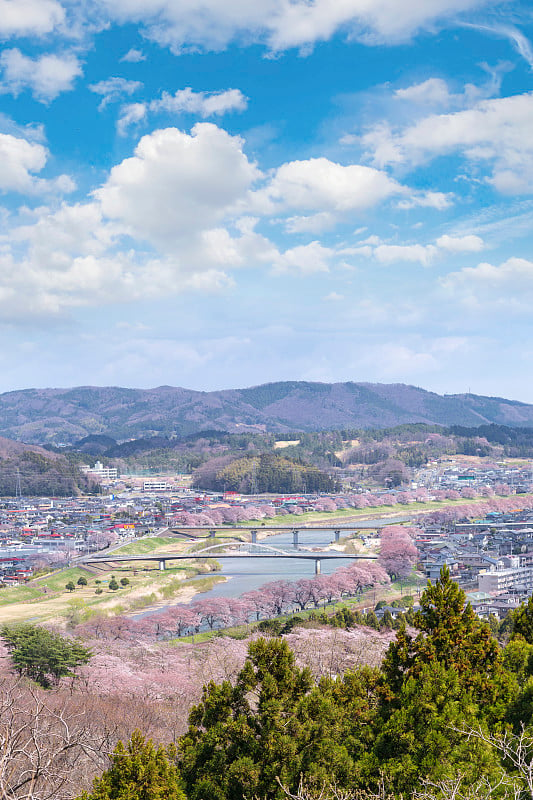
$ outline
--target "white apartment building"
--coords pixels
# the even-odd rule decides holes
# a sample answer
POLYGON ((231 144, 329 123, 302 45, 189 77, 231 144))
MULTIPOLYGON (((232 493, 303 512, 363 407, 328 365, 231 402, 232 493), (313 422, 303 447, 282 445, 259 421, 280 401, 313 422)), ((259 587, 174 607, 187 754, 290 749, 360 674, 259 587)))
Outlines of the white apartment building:
POLYGON ((106 467, 99 461, 94 464, 94 468, 84 464, 81 468, 84 473, 90 477, 91 477, 103 480, 114 480, 118 479, 118 468, 106 467))
POLYGON ((509 568, 481 573, 478 577, 479 592, 495 592, 512 591, 516 586, 524 587, 527 592, 533 592, 533 567, 527 567, 509 568))
POLYGON ((172 487, 164 481, 158 480, 152 480, 143 482, 143 491, 148 492, 169 491, 172 487))

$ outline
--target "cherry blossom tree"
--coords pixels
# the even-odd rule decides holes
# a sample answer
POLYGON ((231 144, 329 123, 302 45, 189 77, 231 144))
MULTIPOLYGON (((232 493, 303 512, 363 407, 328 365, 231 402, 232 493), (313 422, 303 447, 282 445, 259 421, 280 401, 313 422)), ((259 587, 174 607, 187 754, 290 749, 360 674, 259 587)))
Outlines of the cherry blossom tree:
POLYGON ((238 520, 238 516, 236 507, 229 507, 227 508, 221 508, 220 511, 223 523, 230 523, 235 524, 238 520))
POLYGON ((446 491, 446 499, 451 500, 458 500, 462 497, 461 496, 459 492, 455 490, 450 490, 446 491))
POLYGON ((273 506, 269 505, 261 505, 260 508, 265 518, 272 518, 276 516, 276 510, 273 506))
POLYGON ((267 599, 262 591, 253 590, 243 594, 240 599, 245 602, 246 602, 249 607, 252 614, 255 614, 256 620, 260 619, 261 615, 269 613, 272 609, 272 604, 268 598, 267 599))
POLYGON ((255 520, 259 520, 263 519, 265 515, 261 507, 253 505, 249 505, 245 508, 247 519, 255 520))
POLYGON ((187 631, 192 630, 196 630, 199 626, 200 622, 200 618, 196 609, 190 605, 178 604, 169 608, 169 615, 172 620, 174 633, 175 632, 179 638, 187 631))
POLYGON ((293 603, 293 588, 290 582, 283 580, 276 580, 268 583, 262 586, 261 590, 272 606, 276 615, 282 614, 291 608, 293 603))
POLYGON ((292 598, 295 604, 303 611, 311 600, 312 592, 311 586, 312 584, 312 580, 303 578, 293 584, 292 598))
POLYGON ((351 499, 354 508, 359 509, 367 508, 370 504, 369 501, 368 496, 362 495, 354 495, 351 499))
POLYGON ((220 625, 229 624, 231 617, 231 613, 228 601, 224 598, 215 598, 209 599, 197 600, 193 605, 193 610, 197 613, 201 620, 207 624, 212 631, 216 623, 220 625))
POLYGON ((511 488, 508 484, 502 483, 498 483, 493 486, 496 495, 502 496, 509 496, 511 493, 511 488))
POLYGON ((337 506, 334 500, 327 498, 322 498, 314 504, 314 508, 318 511, 329 512, 333 512, 337 510, 337 506))
POLYGON ((417 551, 408 532, 401 526, 389 526, 382 529, 380 534, 381 542, 379 561, 382 567, 390 574, 396 577, 403 577, 409 574, 417 558, 417 551))

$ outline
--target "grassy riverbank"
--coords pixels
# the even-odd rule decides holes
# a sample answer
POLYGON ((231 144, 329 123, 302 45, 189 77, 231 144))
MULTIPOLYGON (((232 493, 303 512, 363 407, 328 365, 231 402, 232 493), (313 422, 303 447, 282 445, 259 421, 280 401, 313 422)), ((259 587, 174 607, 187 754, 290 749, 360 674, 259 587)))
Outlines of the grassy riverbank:
POLYGON ((204 566, 199 567, 181 565, 161 571, 153 567, 144 569, 137 565, 117 564, 95 576, 80 568, 69 568, 41 578, 35 582, 3 590, 0 594, 0 623, 30 621, 58 623, 81 622, 97 614, 111 615, 136 613, 140 610, 160 607, 171 602, 188 602, 199 592, 209 591, 216 583, 226 580, 223 576, 211 573, 204 575, 204 566), (121 588, 114 591, 108 587, 113 575, 121 588), (76 584, 80 576, 88 581, 86 586, 76 584), (76 588, 70 592, 66 589, 67 583, 73 583, 76 588), (123 587, 120 583, 121 578, 129 582, 123 587))

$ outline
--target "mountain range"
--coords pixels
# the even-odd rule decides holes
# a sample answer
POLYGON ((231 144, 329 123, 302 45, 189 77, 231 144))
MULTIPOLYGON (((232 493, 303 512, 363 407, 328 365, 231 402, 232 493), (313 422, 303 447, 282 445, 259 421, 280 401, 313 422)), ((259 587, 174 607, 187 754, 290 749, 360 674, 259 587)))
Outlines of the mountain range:
POLYGON ((118 440, 160 435, 183 436, 203 430, 218 429, 234 433, 270 431, 281 432, 390 427, 406 423, 473 426, 494 423, 515 427, 533 427, 533 405, 497 397, 488 397, 471 394, 441 395, 405 384, 329 383, 287 381, 270 383, 243 389, 204 392, 169 386, 147 389, 87 386, 61 389, 26 389, 0 394, 0 436, 31 443, 70 444, 90 434, 104 434, 118 440))

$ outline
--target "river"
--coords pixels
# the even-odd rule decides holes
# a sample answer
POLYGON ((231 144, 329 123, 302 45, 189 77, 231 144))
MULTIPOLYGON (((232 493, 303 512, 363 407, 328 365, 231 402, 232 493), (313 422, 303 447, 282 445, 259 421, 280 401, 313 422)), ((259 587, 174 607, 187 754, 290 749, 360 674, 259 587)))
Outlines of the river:
MULTIPOLYGON (((280 579, 293 581, 314 576, 315 564, 313 560, 284 559, 275 556, 271 559, 225 559, 220 561, 221 571, 217 573, 225 576, 228 580, 218 583, 210 591, 201 594, 202 599, 220 597, 237 597, 246 592, 257 589, 267 582, 280 579)), ((307 550, 327 547, 334 539, 334 527, 328 530, 299 529, 299 548, 307 550)), ((285 532, 262 539, 260 543, 294 553, 292 532, 285 532)), ((321 574, 330 574, 342 566, 348 566, 350 562, 345 559, 328 559, 321 562, 321 574)), ((358 526, 363 526, 371 530, 376 528, 376 523, 384 524, 382 520, 370 520, 366 522, 358 522, 358 526)), ((387 524, 396 524, 407 520, 403 517, 387 519, 387 524)), ((339 523, 338 529, 347 523, 339 523)), ((259 534, 262 528, 258 527, 259 534)))
MULTIPOLYGON (((198 599, 209 599, 219 597, 238 597, 246 592, 260 588, 263 584, 280 579, 294 582, 300 579, 313 577, 315 573, 315 561, 309 560, 285 559, 278 557, 258 559, 229 558, 220 560, 221 570, 215 574, 224 576, 227 580, 216 584, 211 590, 198 595, 198 599)), ((350 524, 345 521, 336 528, 315 531, 311 528, 299 528, 299 549, 309 551, 315 548, 323 548, 334 542, 334 530, 350 524)), ((292 531, 270 535, 258 543, 295 553, 292 531)), ((321 574, 330 574, 340 567, 347 566, 352 562, 345 559, 328 559, 321 562, 321 574)), ((384 523, 383 518, 357 523, 359 527, 374 530, 384 523)), ((386 523, 391 525, 407 521, 407 517, 387 518, 386 523)), ((140 618, 155 612, 148 610, 135 615, 134 618, 140 618)), ((169 606, 158 608, 157 613, 164 612, 169 606)))

